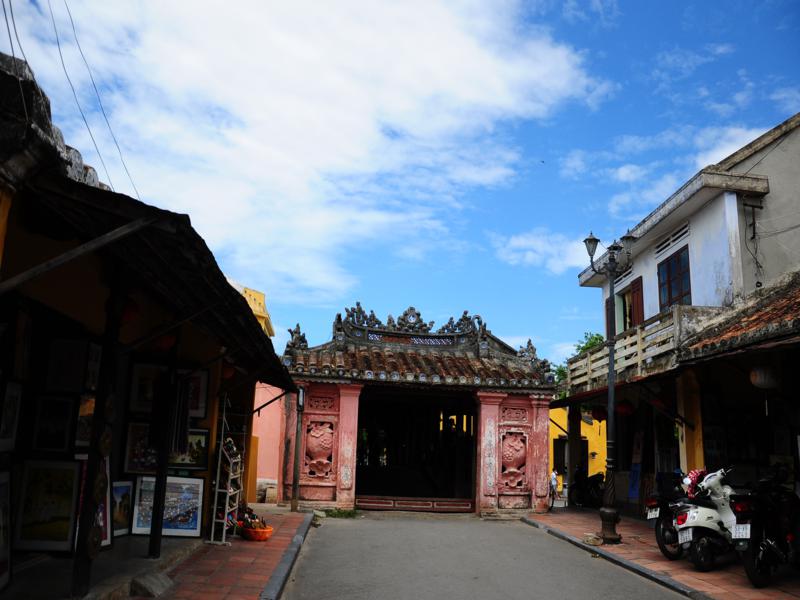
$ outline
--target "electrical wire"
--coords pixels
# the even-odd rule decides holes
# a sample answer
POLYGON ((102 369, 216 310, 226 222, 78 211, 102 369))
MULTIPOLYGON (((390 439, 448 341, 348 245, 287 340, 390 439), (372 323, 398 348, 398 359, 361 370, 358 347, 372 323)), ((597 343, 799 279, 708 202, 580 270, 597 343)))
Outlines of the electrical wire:
POLYGON ((756 162, 749 168, 745 172, 744 174, 748 174, 751 170, 757 166, 775 150, 789 137, 785 135, 756 162))
POLYGON ((80 54, 86 67, 88 73, 101 111, 117 150, 124 169, 133 188, 137 198, 141 201, 140 195, 125 161, 121 149, 106 113, 90 67, 79 41, 75 25, 67 0, 63 1, 68 14, 77 46, 80 54))
POLYGON ((13 0, 8 0, 10 15, 16 41, 25 62, 28 66, 33 81, 36 85, 35 87, 44 105, 46 105, 46 102, 44 94, 36 79, 35 74, 25 52, 18 33, 13 6, 13 0))
POLYGON ((15 76, 19 87, 20 95, 25 116, 26 126, 30 121, 29 116, 20 74, 19 74, 17 61, 15 53, 13 41, 11 35, 11 30, 8 18, 8 15, 6 11, 5 0, 2 0, 2 7, 12 56, 15 76))
POLYGON ((114 187, 106 165, 90 127, 88 121, 80 104, 77 93, 67 70, 62 51, 55 19, 50 0, 48 0, 48 6, 51 17, 62 68, 67 79, 77 106, 101 163, 107 178, 110 187, 114 192, 114 187))

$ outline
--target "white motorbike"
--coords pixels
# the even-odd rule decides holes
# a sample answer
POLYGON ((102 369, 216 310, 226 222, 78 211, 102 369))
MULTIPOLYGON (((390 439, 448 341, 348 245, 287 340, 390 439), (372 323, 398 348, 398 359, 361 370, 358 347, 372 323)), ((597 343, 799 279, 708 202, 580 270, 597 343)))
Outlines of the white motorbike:
POLYGON ((694 498, 680 503, 675 512, 675 526, 678 533, 678 542, 684 550, 688 550, 689 559, 698 571, 708 571, 713 568, 716 557, 733 550, 736 539, 749 538, 749 526, 737 525, 735 515, 730 505, 730 499, 734 491, 730 486, 723 483, 723 479, 731 470, 720 469, 707 475, 697 486, 698 491, 694 498))

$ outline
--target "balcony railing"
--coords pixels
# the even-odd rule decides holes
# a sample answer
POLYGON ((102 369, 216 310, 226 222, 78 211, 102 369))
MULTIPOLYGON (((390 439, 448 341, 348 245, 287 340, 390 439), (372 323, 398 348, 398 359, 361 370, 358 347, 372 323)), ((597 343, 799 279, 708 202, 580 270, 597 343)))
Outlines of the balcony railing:
MULTIPOLYGON (((714 317, 726 309, 711 307, 697 307, 677 305, 646 320, 642 324, 618 334, 615 339, 615 372, 621 380, 628 380, 668 370, 675 366, 675 350, 687 339, 708 323, 714 317)), ((567 360, 569 394, 598 388, 607 385, 608 368, 608 347, 604 344, 567 360)))

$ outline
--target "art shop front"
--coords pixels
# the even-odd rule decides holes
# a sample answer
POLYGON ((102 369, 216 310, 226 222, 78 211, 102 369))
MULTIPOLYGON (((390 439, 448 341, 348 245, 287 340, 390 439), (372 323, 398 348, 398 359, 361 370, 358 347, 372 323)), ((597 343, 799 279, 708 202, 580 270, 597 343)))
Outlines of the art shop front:
POLYGON ((307 506, 388 510, 491 513, 506 510, 527 510, 544 507, 547 493, 548 444, 548 404, 554 392, 547 362, 538 359, 532 345, 516 351, 491 334, 478 316, 463 315, 435 331, 412 306, 396 320, 390 315, 384 323, 358 305, 335 317, 333 341, 310 349, 298 325, 285 351, 284 363, 305 392, 303 406, 287 402, 285 431, 287 436, 280 490, 283 500, 292 498, 294 478, 293 458, 296 450, 297 491, 300 503, 307 506))
MULTIPOLYGON (((91 566, 97 557, 143 558, 160 556, 162 535, 197 541, 208 533, 214 518, 216 450, 221 437, 219 411, 225 401, 229 423, 240 449, 245 445, 256 378, 288 389, 293 385, 243 298, 228 284, 202 239, 192 228, 187 217, 151 207, 98 185, 76 151, 67 152, 50 122, 45 97, 30 79, 21 81, 31 118, 39 128, 34 136, 24 116, 11 124, 0 122, 5 131, 21 133, 19 139, 9 136, 9 163, 0 163, 0 399, 0 583, 10 597, 28 597, 32 581, 48 582, 43 597, 82 597, 98 579, 91 566), (128 543, 137 534, 148 543, 128 543), (15 151, 27 159, 15 163, 15 151)), ((0 88, 19 92, 17 80, 0 68, 0 88)))

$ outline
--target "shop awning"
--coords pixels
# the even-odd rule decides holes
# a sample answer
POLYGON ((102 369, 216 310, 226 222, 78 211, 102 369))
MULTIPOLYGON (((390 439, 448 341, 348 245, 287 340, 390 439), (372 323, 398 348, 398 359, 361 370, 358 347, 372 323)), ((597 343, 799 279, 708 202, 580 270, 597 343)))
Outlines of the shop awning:
POLYGON ((246 301, 228 282, 202 237, 193 229, 188 215, 175 213, 148 205, 121 194, 75 181, 54 168, 31 178, 18 196, 21 208, 45 227, 59 229, 62 237, 74 236, 83 241, 96 239, 127 224, 143 219, 151 220, 156 224, 138 230, 107 245, 102 251, 111 254, 137 275, 142 285, 178 315, 196 315, 191 321, 217 338, 226 349, 226 356, 260 381, 287 390, 296 390, 291 377, 276 355, 271 341, 262 330, 246 301))

